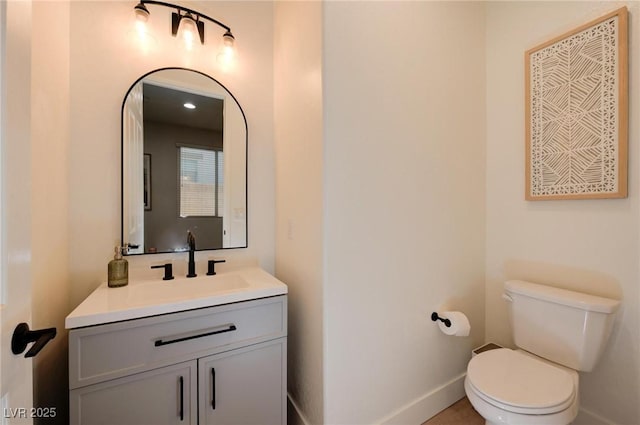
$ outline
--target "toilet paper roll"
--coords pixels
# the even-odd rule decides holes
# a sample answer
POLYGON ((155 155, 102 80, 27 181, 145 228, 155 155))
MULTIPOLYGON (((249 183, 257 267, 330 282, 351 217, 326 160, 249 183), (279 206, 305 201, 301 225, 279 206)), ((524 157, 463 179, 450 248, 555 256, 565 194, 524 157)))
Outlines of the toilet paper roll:
POLYGON ((451 326, 447 327, 442 321, 438 322, 438 325, 440 329, 444 334, 454 336, 468 336, 470 332, 470 325, 469 321, 467 317, 464 313, 457 311, 445 311, 443 312, 439 312, 438 315, 443 318, 447 319, 451 322, 451 326))

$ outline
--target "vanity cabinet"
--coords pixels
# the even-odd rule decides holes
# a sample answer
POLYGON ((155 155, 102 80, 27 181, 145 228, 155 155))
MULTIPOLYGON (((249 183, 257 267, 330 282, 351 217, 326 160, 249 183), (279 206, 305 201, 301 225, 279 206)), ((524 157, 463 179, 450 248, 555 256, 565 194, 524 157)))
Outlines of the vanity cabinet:
POLYGON ((272 297, 88 327, 73 329, 69 332, 70 392, 70 415, 72 424, 160 425, 165 424, 261 424, 286 425, 286 346, 287 336, 286 295, 272 297))

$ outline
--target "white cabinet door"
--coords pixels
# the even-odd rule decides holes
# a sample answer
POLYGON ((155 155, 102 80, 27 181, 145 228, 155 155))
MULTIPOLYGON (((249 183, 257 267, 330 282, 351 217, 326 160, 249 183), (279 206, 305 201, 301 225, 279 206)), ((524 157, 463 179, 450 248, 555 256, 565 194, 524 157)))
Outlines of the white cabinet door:
POLYGON ((199 403, 199 424, 232 425, 286 425, 286 337, 254 345, 207 357, 198 360, 199 403))
POLYGON ((80 388, 70 391, 71 425, 163 425, 168 424, 197 425, 197 361, 193 361, 182 363, 80 388))

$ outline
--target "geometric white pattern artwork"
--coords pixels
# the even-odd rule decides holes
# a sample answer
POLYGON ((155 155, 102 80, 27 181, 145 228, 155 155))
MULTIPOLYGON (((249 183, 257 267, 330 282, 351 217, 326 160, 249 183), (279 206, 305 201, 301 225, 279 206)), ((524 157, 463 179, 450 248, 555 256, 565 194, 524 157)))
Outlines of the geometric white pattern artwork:
POLYGON ((626 197, 627 139, 627 11, 625 7, 528 51, 525 56, 527 91, 527 200, 552 199, 626 197))

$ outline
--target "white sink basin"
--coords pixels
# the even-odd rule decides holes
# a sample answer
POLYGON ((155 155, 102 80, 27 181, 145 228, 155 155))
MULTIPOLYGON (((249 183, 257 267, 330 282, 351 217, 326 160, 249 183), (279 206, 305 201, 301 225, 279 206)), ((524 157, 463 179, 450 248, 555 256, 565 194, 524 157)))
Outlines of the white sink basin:
POLYGON ((110 288, 110 295, 120 296, 113 291, 118 290, 125 290, 127 299, 130 305, 166 302, 172 302, 184 299, 189 299, 207 297, 223 294, 248 288, 249 284, 238 274, 218 274, 214 276, 200 276, 193 278, 177 278, 173 280, 165 281, 151 281, 139 283, 120 288, 110 288))
POLYGON ((89 326, 187 310, 286 294, 288 286, 258 267, 242 269, 210 276, 200 276, 193 278, 178 278, 167 281, 160 280, 131 282, 127 286, 119 288, 108 288, 106 283, 101 285, 66 318, 65 325, 67 329, 89 326))

